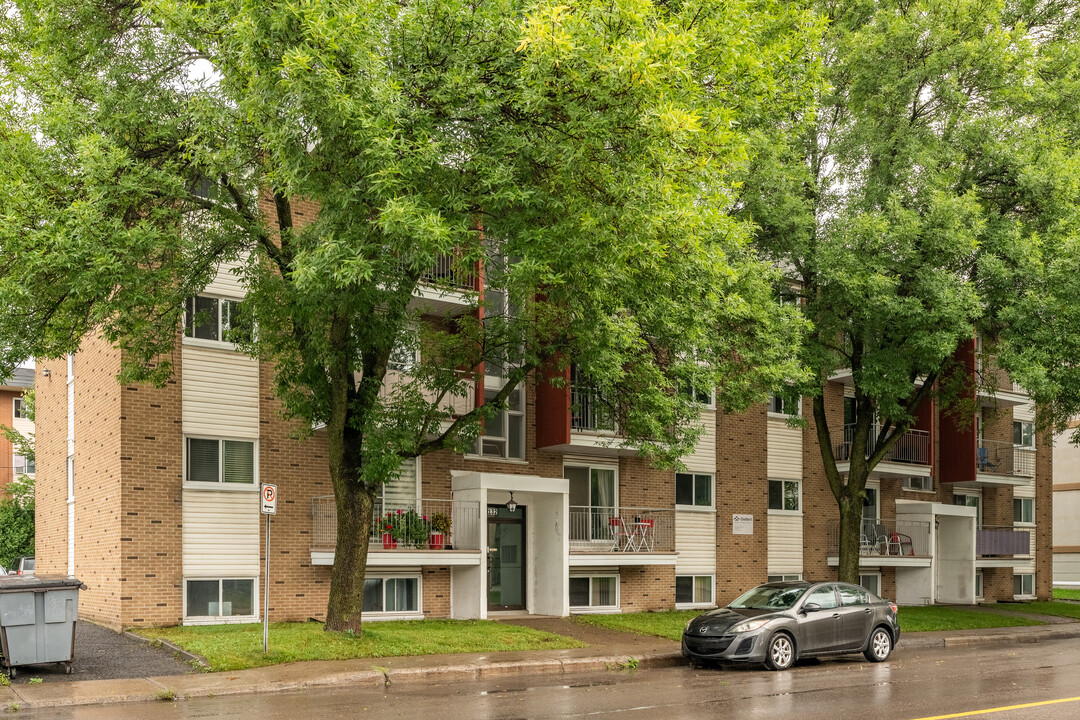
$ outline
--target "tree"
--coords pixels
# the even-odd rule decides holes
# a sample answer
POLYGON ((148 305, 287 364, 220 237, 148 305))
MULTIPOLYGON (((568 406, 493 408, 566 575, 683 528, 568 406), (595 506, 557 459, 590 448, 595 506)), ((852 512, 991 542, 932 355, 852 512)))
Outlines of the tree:
MULTIPOLYGON (((813 419, 826 476, 838 504, 840 519, 839 579, 858 582, 860 519, 868 475, 910 427, 920 406, 930 396, 960 416, 966 381, 953 360, 960 346, 978 334, 1001 351, 1001 363, 1042 402, 1053 396, 1041 379, 1061 354, 1043 338, 1033 347, 1031 320, 1050 298, 1044 261, 1050 248, 1074 248, 1077 215, 1076 150, 1077 25, 1072 3, 989 0, 857 1, 820 3, 830 25, 818 50, 826 80, 810 113, 792 114, 779 126, 761 128, 759 152, 743 190, 740 213, 757 224, 756 246, 790 272, 778 291, 797 300, 813 325, 800 350, 814 380, 798 388, 813 398, 813 419), (855 422, 842 436, 826 415, 825 388, 832 374, 850 369, 854 392, 855 422), (841 440, 850 443, 850 469, 845 477, 838 472, 835 450, 841 440)), ((1058 319, 1076 317, 1076 295, 1059 294, 1058 319)), ((1075 275, 1076 264, 1054 260, 1058 272, 1075 275)))
MULTIPOLYGON (((0 498, 0 567, 13 568, 20 557, 35 555, 35 492, 34 479, 24 474, 16 477, 5 487, 5 497, 0 498)), ((34 436, 25 436, 13 428, 0 425, 0 432, 11 443, 15 454, 21 455, 31 462, 35 459, 34 436)), ((34 401, 34 392, 32 388, 23 394, 25 416, 33 421, 35 412, 34 401)))
POLYGON ((804 102, 800 79, 814 70, 803 51, 818 25, 795 4, 768 0, 553 3, 355 0, 205 1, 28 0, 2 3, 3 97, 0 335, 14 339, 3 360, 70 353, 87 333, 97 332, 123 350, 122 381, 164 382, 184 302, 204 287, 221 261, 242 261, 240 276, 248 292, 233 339, 247 352, 274 365, 277 396, 300 434, 324 425, 339 525, 326 628, 360 631, 363 580, 374 499, 405 457, 468 447, 518 384, 575 361, 611 401, 624 436, 657 462, 671 462, 690 447, 693 406, 678 388, 719 386, 719 403, 735 410, 763 397, 767 388, 798 373, 789 353, 802 321, 771 301, 770 272, 748 248, 746 228, 725 213, 732 201, 733 173, 748 155, 741 119, 804 102), (455 275, 483 267, 486 290, 470 312, 447 318, 429 317, 413 298, 423 273, 446 255, 455 257, 455 275), (507 381, 495 398, 458 416, 452 408, 484 366, 499 366, 507 381), (420 362, 403 381, 386 392, 387 369, 397 346, 420 346, 420 362), (294 206, 301 200, 319 207, 303 224, 294 206))

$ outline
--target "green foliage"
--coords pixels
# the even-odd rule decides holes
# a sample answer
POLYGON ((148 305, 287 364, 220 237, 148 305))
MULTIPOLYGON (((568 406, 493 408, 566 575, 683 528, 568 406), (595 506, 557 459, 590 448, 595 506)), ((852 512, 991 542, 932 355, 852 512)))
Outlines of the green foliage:
POLYGON ((430 516, 430 525, 432 532, 439 533, 446 535, 450 532, 452 522, 451 518, 446 513, 436 512, 430 516))
POLYGON ((1029 613, 1037 615, 1053 616, 1080 620, 1080 605, 1075 603, 1056 601, 1034 601, 1021 603, 1003 603, 993 606, 997 609, 1012 612, 1029 613))
MULTIPOLYGON (((773 271, 749 247, 747 226, 730 216, 739 171, 753 150, 747 121, 796 111, 808 97, 803 80, 816 72, 809 50, 820 25, 800 4, 768 0, 560 3, 356 0, 146 0, 7 0, 0 15, 0 240, 6 260, 0 276, 0 366, 28 356, 57 357, 74 350, 85 335, 96 332, 124 351, 120 380, 165 383, 185 300, 204 288, 222 262, 232 263, 247 292, 240 323, 259 332, 232 338, 242 350, 274 365, 276 393, 299 436, 325 426, 329 468, 338 500, 367 514, 340 513, 356 525, 337 539, 342 557, 367 535, 369 502, 407 456, 471 447, 484 422, 505 408, 509 395, 544 368, 558 375, 572 359, 611 401, 621 434, 647 458, 671 465, 693 446, 698 409, 677 387, 717 387, 721 407, 743 409, 785 380, 802 379, 791 346, 805 326, 796 311, 772 302, 773 271), (450 315, 414 297, 422 275, 447 255, 456 258, 451 276, 424 280, 445 291, 483 259, 485 296, 465 293, 472 306, 450 315), (459 413, 480 368, 497 369, 506 382, 482 407, 459 413), (401 344, 420 349, 419 362, 386 393, 391 357, 401 344)), ((335 565, 330 604, 358 597, 363 563, 348 580, 335 565)))
POLYGON ((390 534, 395 541, 418 548, 427 546, 430 533, 430 527, 426 516, 421 515, 412 509, 403 510, 399 510, 388 512, 382 521, 383 531, 390 534))
POLYGON ((1053 598, 1057 600, 1067 600, 1080 601, 1080 589, 1072 588, 1065 588, 1055 587, 1052 592, 1053 598))
POLYGON ((0 500, 0 565, 10 569, 20 556, 33 556, 35 552, 35 519, 34 482, 32 478, 24 475, 15 479, 7 486, 5 494, 0 500))
POLYGON ((346 633, 323 632, 322 623, 274 623, 270 625, 269 654, 262 654, 262 624, 173 627, 134 631, 146 637, 161 637, 207 659, 213 672, 228 671, 304 660, 334 660, 422 655, 503 651, 578 648, 584 645, 574 639, 519 626, 486 621, 421 620, 379 622, 365 628, 363 636, 346 633))
POLYGON ((981 333, 986 354, 998 352, 1000 361, 1042 404, 1058 402, 1057 419, 1080 404, 1073 329, 1080 314, 1075 282, 1080 157, 1078 105, 1070 100, 1080 85, 1080 31, 1072 2, 1015 3, 1004 0, 928 0, 917 2, 851 0, 816 4, 830 22, 818 48, 825 84, 818 88, 811 111, 757 124, 757 151, 743 187, 739 216, 757 225, 756 246, 789 273, 776 292, 795 300, 815 329, 805 337, 799 356, 812 373, 800 390, 813 397, 818 439, 829 482, 852 532, 841 532, 840 572, 842 579, 857 580, 858 522, 867 475, 911 424, 922 403, 936 394, 940 406, 971 417, 973 386, 955 364, 957 349, 981 333), (830 377, 838 370, 850 368, 857 416, 851 429, 828 425, 823 397, 830 377), (851 462, 846 478, 837 473, 833 454, 843 442, 851 462))
POLYGON ((634 634, 660 637, 676 641, 681 640, 683 630, 689 620, 701 614, 702 611, 692 610, 677 610, 673 611, 602 615, 580 615, 573 617, 576 622, 634 634))

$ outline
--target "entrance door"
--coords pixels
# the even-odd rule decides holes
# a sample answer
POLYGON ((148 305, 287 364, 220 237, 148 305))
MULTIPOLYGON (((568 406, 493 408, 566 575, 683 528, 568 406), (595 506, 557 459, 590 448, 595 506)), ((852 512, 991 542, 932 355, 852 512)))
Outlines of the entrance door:
POLYGON ((488 505, 488 539, 487 543, 488 567, 488 610, 525 610, 525 581, 526 575, 525 552, 525 508, 519 505, 512 513, 503 505, 488 505))

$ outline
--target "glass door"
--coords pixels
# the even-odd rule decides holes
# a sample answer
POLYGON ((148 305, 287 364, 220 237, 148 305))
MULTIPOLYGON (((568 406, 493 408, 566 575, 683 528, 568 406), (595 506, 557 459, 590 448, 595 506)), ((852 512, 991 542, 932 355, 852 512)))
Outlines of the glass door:
POLYGON ((488 505, 487 555, 488 559, 488 610, 525 610, 526 573, 525 552, 525 507, 519 506, 512 512, 502 505, 488 505))

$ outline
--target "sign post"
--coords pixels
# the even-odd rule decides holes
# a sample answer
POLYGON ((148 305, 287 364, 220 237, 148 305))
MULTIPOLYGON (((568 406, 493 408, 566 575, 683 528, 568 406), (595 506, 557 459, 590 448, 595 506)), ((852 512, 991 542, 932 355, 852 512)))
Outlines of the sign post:
POLYGON ((276 485, 270 484, 262 484, 260 496, 260 512, 266 516, 266 530, 264 588, 264 606, 263 613, 264 617, 263 650, 265 655, 268 649, 268 613, 270 552, 270 536, 271 516, 276 514, 276 504, 277 500, 276 485))

